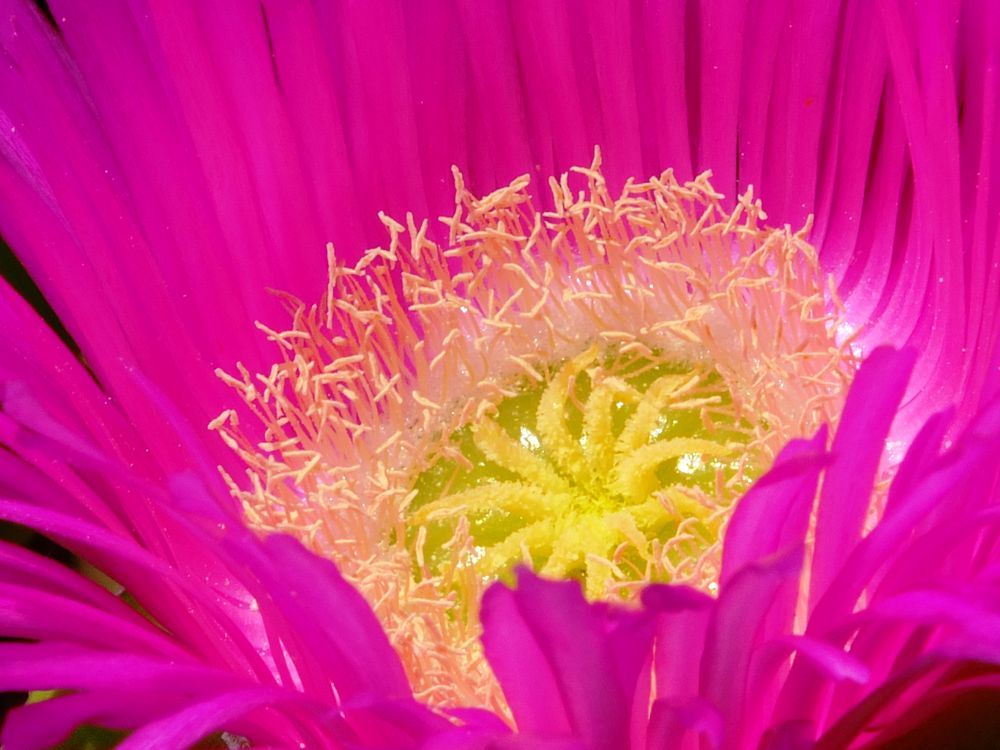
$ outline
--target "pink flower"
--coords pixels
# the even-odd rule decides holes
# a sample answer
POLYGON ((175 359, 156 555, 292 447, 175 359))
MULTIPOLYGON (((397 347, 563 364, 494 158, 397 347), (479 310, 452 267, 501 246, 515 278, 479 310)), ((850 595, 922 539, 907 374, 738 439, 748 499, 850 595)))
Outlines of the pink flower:
MULTIPOLYGON (((0 517, 39 531, 111 578, 107 586, 18 546, 0 543, 0 636, 0 690, 66 691, 10 712, 1 739, 10 750, 51 747, 82 723, 129 731, 123 748, 188 747, 208 735, 230 746, 336 748, 825 748, 926 745, 953 716, 996 696, 1000 658, 996 490, 1000 432, 996 400, 1000 146, 995 145, 1000 18, 990 2, 900 4, 621 4, 475 4, 52 2, 50 19, 23 0, 3 0, 0 30, 0 229, 79 349, 67 348, 10 285, 0 287, 0 517), (482 647, 510 712, 415 699, 413 678, 364 597, 334 566, 286 535, 248 531, 217 470, 242 481, 247 466, 205 427, 234 400, 214 369, 268 372, 274 356, 253 321, 269 332, 289 325, 274 288, 308 301, 322 298, 327 240, 352 261, 383 238, 379 216, 452 214, 451 164, 461 166, 470 192, 486 195, 527 171, 537 183, 590 160, 595 143, 603 148, 610 190, 673 166, 681 183, 708 168, 728 208, 752 184, 774 227, 805 225, 825 271, 845 307, 831 340, 864 356, 829 447, 825 428, 791 441, 733 510, 723 542, 717 596, 679 585, 649 584, 635 607, 587 602, 576 582, 545 580, 522 568, 514 586, 495 583, 481 600, 482 647)), ((253 398, 232 413, 249 424, 253 398)), ((446 231, 432 227, 429 238, 448 247, 446 231)))

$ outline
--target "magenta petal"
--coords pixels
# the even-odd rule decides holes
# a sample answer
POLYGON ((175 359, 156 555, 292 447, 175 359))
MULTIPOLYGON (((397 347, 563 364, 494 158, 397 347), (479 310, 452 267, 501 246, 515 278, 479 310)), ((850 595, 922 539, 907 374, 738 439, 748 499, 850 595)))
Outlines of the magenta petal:
POLYGON ((491 740, 487 745, 482 746, 482 750, 589 750, 588 746, 575 739, 554 739, 518 736, 507 737, 491 740))
POLYGON ((3 746, 9 750, 50 750, 58 746, 70 736, 76 727, 86 724, 108 728, 127 729, 135 723, 158 717, 159 709, 145 694, 139 697, 117 695, 112 698, 106 695, 62 695, 40 702, 19 707, 9 712, 5 718, 0 736, 3 746), (116 713, 109 709, 114 706, 122 712, 116 713), (124 717, 128 723, 120 723, 124 717))
POLYGON ((890 518, 910 499, 917 490, 918 484, 940 453, 942 442, 954 416, 954 408, 931 416, 911 443, 903 460, 896 471, 886 504, 883 519, 890 518))
MULTIPOLYGON (((918 530, 927 529, 932 539, 942 535, 933 531, 938 524, 957 517, 968 518, 968 509, 962 506, 965 498, 983 497, 983 490, 975 486, 979 478, 987 478, 1000 448, 1000 401, 983 412, 946 460, 931 460, 947 422, 947 414, 932 418, 918 436, 902 464, 891 488, 885 515, 877 527, 855 547, 837 574, 837 582, 814 607, 810 621, 810 632, 827 632, 852 611, 864 587, 877 581, 877 570, 913 553, 904 542, 918 530)), ((917 557, 927 558, 928 549, 915 549, 917 557)), ((903 571, 913 571, 913 563, 903 565, 903 571)))
POLYGON ((31 441, 32 433, 55 444, 58 449, 68 453, 81 462, 102 464, 106 462, 105 457, 90 445, 57 421, 51 418, 44 408, 33 396, 24 384, 16 381, 2 384, 0 392, 0 403, 6 416, 18 423, 23 431, 22 439, 31 441))
POLYGON ((762 195, 768 195, 774 213, 794 226, 803 225, 809 213, 813 213, 819 168, 825 159, 802 159, 803 154, 824 155, 820 134, 828 127, 827 97, 836 44, 843 41, 836 31, 844 9, 832 3, 812 5, 791 2, 786 18, 780 23, 766 17, 762 18, 764 27, 781 28, 777 65, 770 86, 768 141, 764 152, 763 175, 758 185, 762 195), (793 67, 780 62, 790 54, 801 62, 793 67))
MULTIPOLYGON (((221 693, 207 700, 195 704, 164 718, 146 725, 135 732, 118 745, 119 750, 162 750, 166 748, 188 747, 213 732, 223 729, 249 714, 271 706, 280 706, 305 702, 302 696, 296 693, 264 688, 253 688, 238 691, 221 693)), ((293 738, 276 731, 275 735, 264 739, 284 744, 293 738)), ((326 742, 321 745, 313 745, 319 750, 325 747, 332 748, 332 743, 326 742)))
POLYGON ((281 651, 273 655, 284 668, 284 657, 291 656, 304 690, 329 699, 333 685, 340 699, 346 701, 365 696, 408 698, 411 691, 401 663, 367 602, 341 575, 334 564, 307 551, 295 538, 276 534, 262 540, 214 506, 202 485, 190 477, 175 477, 172 489, 178 517, 207 548, 218 548, 220 558, 231 566, 232 573, 256 599, 260 612, 266 612, 276 630, 272 634, 272 649, 281 651))
POLYGON ((997 457, 1000 453, 1000 403, 985 408, 953 448, 939 458, 935 456, 945 417, 934 418, 922 433, 898 475, 901 486, 890 491, 891 511, 846 557, 833 584, 813 608, 806 631, 808 635, 844 648, 849 642, 851 656, 862 661, 873 676, 867 686, 816 680, 816 673, 796 661, 788 674, 776 712, 779 718, 793 721, 804 716, 829 715, 831 720, 851 714, 860 701, 875 700, 879 685, 889 683, 915 664, 919 664, 961 638, 975 638, 982 648, 982 661, 992 661, 996 652, 992 632, 996 613, 983 597, 987 596, 990 560, 995 559, 1000 523, 992 495, 997 479, 997 457))
POLYGON ((484 598, 482 612, 484 647, 522 732, 544 736, 575 735, 590 750, 608 750, 627 746, 629 734, 629 704, 641 666, 627 658, 622 662, 622 652, 614 647, 614 634, 609 641, 605 630, 615 622, 602 623, 600 609, 587 605, 578 583, 545 581, 522 569, 518 576, 518 588, 512 591, 500 585, 493 585, 484 598))
MULTIPOLYGON (((528 120, 530 124, 529 141, 542 174, 553 174, 564 165, 587 162, 592 154, 596 134, 592 129, 598 119, 594 101, 581 91, 582 83, 578 75, 578 60, 572 47, 574 39, 586 39, 584 35, 571 33, 574 20, 583 20, 581 15, 560 4, 516 1, 509 3, 516 33, 514 38, 520 69, 528 71, 544 71, 544 74, 531 74, 522 77, 521 82, 526 98, 528 120)), ((593 64, 590 60, 583 59, 585 64, 593 64)))
POLYGON ((708 622, 714 608, 715 600, 699 591, 685 587, 673 586, 652 586, 643 591, 643 602, 646 607, 658 613, 654 660, 656 683, 655 687, 658 697, 672 703, 684 701, 699 693, 701 663, 708 622))
MULTIPOLYGON (((363 700, 345 704, 342 710, 344 721, 343 731, 337 730, 334 734, 341 736, 343 745, 338 746, 373 748, 422 748, 429 738, 450 732, 456 725, 413 700, 385 700, 378 698, 371 701, 363 700)), ((322 720, 323 716, 314 711, 307 717, 322 720)), ((333 716, 324 717, 328 722, 333 716)))
POLYGON ((814 747, 815 728, 813 722, 806 720, 793 720, 778 724, 769 729, 761 741, 760 750, 808 750, 814 747))
POLYGON ((40 644, 0 642, 4 668, 0 673, 0 690, 95 689, 112 688, 121 684, 123 680, 132 681, 137 689, 158 685, 166 690, 202 685, 211 688, 231 683, 234 678, 221 672, 213 672, 198 665, 189 659, 157 655, 89 648, 57 642, 40 644))
POLYGON ((0 584, 0 630, 9 637, 64 641, 76 638, 89 645, 111 649, 117 647, 155 654, 174 655, 183 653, 151 624, 129 610, 129 616, 123 613, 109 614, 77 601, 24 586, 0 584))
MULTIPOLYGON (((305 173, 305 184, 319 217, 319 225, 326 229, 320 233, 321 240, 333 242, 343 257, 350 258, 368 244, 361 230, 362 217, 356 198, 349 151, 345 139, 343 118, 337 107, 336 90, 325 47, 324 35, 314 8, 307 4, 269 0, 263 8, 275 71, 302 157, 300 164, 305 173)), ((286 249, 293 252, 304 252, 307 248, 293 248, 289 242, 286 249)), ((226 163, 220 158, 220 168, 226 163)))
POLYGON ((758 701, 766 700, 767 696, 750 691, 751 662, 761 643, 790 628, 798 596, 799 583, 798 576, 802 564, 803 548, 799 547, 742 568, 720 593, 719 601, 709 621, 701 667, 701 694, 720 712, 730 742, 743 735, 745 720, 758 718, 758 701))
POLYGON ((651 750, 655 748, 677 748, 677 750, 716 750, 722 747, 726 730, 723 719, 714 706, 698 698, 682 703, 674 703, 661 699, 652 705, 647 746, 651 750))
POLYGON ((286 605, 287 615, 299 624, 300 633, 314 649, 314 657, 334 662, 337 690, 343 696, 350 696, 353 691, 370 691, 388 697, 409 697, 410 688, 398 656, 392 648, 370 608, 358 592, 342 577, 333 564, 306 551, 297 540, 276 534, 266 539, 265 546, 274 575, 269 582, 272 594, 286 605))
POLYGON ((112 612, 119 608, 123 612, 129 610, 126 605, 106 590, 52 560, 30 552, 21 547, 4 541, 0 541, 0 582, 18 584, 80 601, 112 612))
POLYGON ((564 704, 557 679, 542 647, 519 611, 516 592, 501 585, 494 585, 487 590, 481 604, 482 637, 485 653, 501 685, 519 730, 526 733, 557 736, 571 734, 570 716, 564 704))
POLYGON ((175 583, 183 588, 191 586, 165 561, 128 539, 108 532, 99 527, 69 515, 31 506, 30 504, 0 499, 0 519, 29 526, 93 557, 100 557, 111 571, 130 566, 138 571, 158 577, 160 587, 165 582, 175 583))
POLYGON ((626 177, 642 173, 644 167, 641 151, 641 125, 637 97, 635 56, 636 34, 631 27, 639 9, 628 3, 609 3, 602 0, 591 0, 583 4, 583 13, 592 43, 592 52, 596 83, 595 90, 584 93, 584 97, 596 97, 600 108, 602 126, 598 138, 609 165, 613 165, 610 176, 614 184, 626 177))
POLYGON ((691 610, 703 610, 711 607, 714 601, 709 595, 695 588, 678 585, 650 585, 642 591, 642 602, 645 607, 660 613, 666 613, 681 612, 691 610))
POLYGON ((821 470, 831 462, 825 451, 827 435, 825 426, 810 440, 795 440, 788 444, 778 456, 772 469, 756 483, 740 501, 727 527, 723 552, 723 564, 719 583, 724 586, 745 566, 803 543, 821 470))
POLYGON ((890 710, 901 701, 905 701, 907 694, 918 695, 931 689, 940 679, 947 666, 924 661, 909 665, 881 684, 846 714, 833 723, 812 746, 816 750, 840 750, 844 748, 853 747, 852 740, 861 735, 880 712, 890 710))
POLYGON ((644 141, 647 171, 656 165, 671 165, 680 180, 694 177, 692 166, 692 142, 689 136, 689 110, 692 100, 687 89, 685 65, 686 3, 681 0, 671 2, 649 3, 642 8, 644 14, 638 23, 639 30, 634 43, 644 52, 649 64, 635 66, 638 105, 641 119, 647 125, 640 128, 640 136, 644 141), (669 92, 668 97, 656 96, 654 92, 669 92))
MULTIPOLYGON (((220 663, 267 680, 269 671, 251 641, 256 637, 256 625, 246 617, 246 593, 231 581, 220 581, 216 589, 215 570, 209 576, 203 568, 198 574, 184 575, 139 545, 72 518, 24 505, 0 500, 0 517, 31 525, 100 564, 146 606, 150 615, 178 641, 188 643, 191 651, 209 662, 220 663)), ((157 627, 92 582, 41 559, 32 568, 26 569, 36 557, 33 553, 23 553, 9 560, 0 554, 0 578, 30 582, 47 566, 60 570, 61 574, 47 573, 45 589, 61 594, 70 608, 92 605, 91 610, 98 608, 105 615, 119 617, 125 624, 134 623, 148 630, 149 636, 158 636, 163 642, 162 648, 176 650, 157 627)), ((82 626, 82 622, 69 624, 64 638, 77 643, 91 643, 95 633, 82 626)), ((67 622, 64 618, 56 618, 52 623, 67 622)), ((49 601, 50 605, 63 606, 57 601, 49 601)))
MULTIPOLYGON (((122 559, 143 568, 149 568, 162 575, 171 575, 171 564, 146 547, 135 542, 126 530, 108 529, 91 521, 61 510, 55 510, 37 505, 22 499, 9 499, 4 497, 0 499, 0 519, 29 526, 71 545, 79 545, 88 549, 88 553, 97 550, 122 559)), ((125 468, 102 458, 94 462, 119 478, 127 480, 128 476, 125 468)), ((87 462, 79 459, 75 468, 81 470, 87 462)), ((63 450, 68 453, 73 450, 67 446, 63 450)))
POLYGON ((753 41, 745 35, 743 29, 748 13, 748 3, 744 0, 724 0, 710 9, 691 6, 687 20, 690 30, 695 30, 699 40, 697 51, 700 56, 698 63, 688 68, 694 86, 698 92, 700 108, 694 121, 692 139, 697 148, 698 169, 713 169, 713 183, 719 191, 727 195, 736 195, 736 165, 734 156, 738 154, 738 115, 744 43, 753 41))
MULTIPOLYGON (((0 217, 3 233, 23 249, 22 258, 83 351, 91 368, 134 419, 150 416, 141 398, 128 390, 126 361, 149 373, 171 373, 160 384, 201 425, 211 418, 223 391, 211 373, 211 363, 231 362, 237 351, 249 358, 259 343, 245 325, 247 314, 238 303, 240 292, 228 288, 233 274, 216 256, 193 248, 223 246, 218 234, 201 233, 199 201, 190 202, 192 184, 179 148, 160 148, 159 131, 170 126, 171 116, 154 116, 133 106, 150 92, 138 84, 124 95, 132 104, 122 107, 129 114, 112 121, 123 129, 120 147, 134 135, 125 127, 130 117, 147 117, 136 136, 161 163, 116 154, 96 116, 91 93, 83 90, 79 74, 63 48, 63 42, 26 2, 5 2, 2 46, 14 64, 4 67, 0 107, 14 124, 3 130, 3 139, 17 140, 16 150, 30 153, 38 169, 11 171, 5 160, 0 168, 0 192, 12 210, 0 217), (147 188, 160 172, 185 189, 153 191, 147 188), (188 236, 183 242, 169 228, 183 227, 188 236), (163 239, 157 253, 150 247, 154 234, 163 239), (216 268, 211 282, 198 272, 216 268), (165 207, 172 199, 188 205, 165 207), (131 171, 131 185, 123 173, 124 166, 131 171), (176 159, 160 158, 170 152, 176 159)), ((126 75, 141 82, 144 64, 113 66, 105 79, 109 84, 126 75)), ((99 49, 113 57, 129 48, 104 42, 99 49)), ((125 13, 118 15, 114 27, 128 26, 125 13)), ((111 35, 111 24, 100 27, 111 35)))
MULTIPOLYGON (((881 155, 873 152, 873 140, 880 122, 880 113, 887 63, 881 29, 876 21, 877 8, 861 3, 847 7, 844 22, 848 52, 835 62, 830 118, 836 125, 831 128, 824 145, 830 157, 825 169, 821 169, 821 184, 817 198, 818 207, 815 240, 823 255, 824 266, 842 279, 841 271, 852 259, 852 254, 862 256, 854 265, 861 271, 868 246, 858 243, 861 218, 866 211, 873 187, 866 184, 870 163, 881 155)), ((882 136, 894 143, 893 129, 882 124, 889 131, 882 136)), ((883 274, 865 280, 874 288, 883 274)), ((887 267, 892 258, 880 257, 887 267)), ((883 141, 878 151, 884 151, 887 144, 883 141)), ((887 257, 888 253, 871 253, 887 257)))
POLYGON ((866 683, 870 677, 870 672, 864 663, 847 652, 829 643, 804 636, 785 636, 769 643, 765 647, 774 649, 783 655, 787 653, 794 653, 809 661, 813 667, 821 671, 833 680, 848 680, 859 683, 866 683))
POLYGON ((1000 655, 1000 613, 997 609, 992 594, 976 590, 967 585, 966 591, 914 590, 899 594, 881 601, 868 608, 862 616, 947 627, 958 631, 968 638, 993 649, 1000 655))
POLYGON ((453 727, 447 731, 437 733, 426 741, 420 750, 489 750, 496 747, 495 743, 507 738, 512 734, 510 727, 495 714, 483 709, 459 709, 447 711, 449 715, 462 720, 462 727, 453 727))
POLYGON ((871 491, 882 456, 885 440, 901 400, 915 360, 915 353, 911 350, 895 351, 884 347, 872 353, 859 370, 848 396, 832 447, 833 463, 826 472, 818 512, 815 549, 812 564, 810 587, 810 607, 814 606, 832 583, 840 566, 860 537, 863 523, 871 501, 871 491))
MULTIPOLYGON (((240 330, 236 321, 274 311, 265 291, 270 282, 297 293, 318 292, 304 277, 306 262, 276 263, 294 250, 323 247, 319 223, 305 186, 298 152, 274 75, 263 12, 240 6, 189 7, 171 3, 117 3, 85 8, 71 2, 53 2, 53 11, 60 20, 59 30, 73 54, 93 103, 100 126, 112 143, 123 181, 131 196, 133 213, 165 279, 178 295, 190 294, 190 307, 182 311, 190 323, 218 321, 218 325, 192 334, 212 342, 209 349, 222 354, 237 341, 224 341, 225 332, 240 330), (186 188, 166 191, 145 190, 143 180, 186 188), (212 290, 228 297, 228 305, 212 299, 212 290), (217 247, 215 253, 198 253, 204 247, 217 247)), ((313 256, 316 271, 323 259, 313 256)))
POLYGON ((517 53, 514 38, 514 21, 509 3, 504 0, 482 0, 482 2, 457 4, 464 44, 474 45, 477 53, 468 55, 469 73, 475 94, 473 105, 479 110, 479 122, 475 138, 469 139, 471 166, 475 174, 492 186, 505 184, 524 172, 534 161, 530 151, 526 106, 519 81, 517 53))

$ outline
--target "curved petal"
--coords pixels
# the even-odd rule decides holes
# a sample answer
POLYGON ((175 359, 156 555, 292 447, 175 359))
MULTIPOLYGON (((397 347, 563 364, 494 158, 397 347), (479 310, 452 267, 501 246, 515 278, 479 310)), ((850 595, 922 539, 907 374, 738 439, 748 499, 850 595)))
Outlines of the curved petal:
POLYGON ((489 589, 482 603, 483 641, 486 654, 505 692, 521 732, 542 736, 576 736, 589 750, 605 750, 629 746, 628 710, 643 666, 615 644, 626 645, 644 655, 652 638, 652 623, 587 605, 578 583, 545 581, 524 569, 519 572, 517 589, 512 590, 498 584, 489 589))

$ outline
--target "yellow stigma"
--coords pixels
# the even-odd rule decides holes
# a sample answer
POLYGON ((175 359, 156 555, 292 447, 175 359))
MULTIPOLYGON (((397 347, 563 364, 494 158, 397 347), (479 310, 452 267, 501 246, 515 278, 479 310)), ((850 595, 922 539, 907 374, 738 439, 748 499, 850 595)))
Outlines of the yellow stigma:
POLYGON ((488 414, 454 434, 450 442, 465 461, 443 456, 417 477, 409 523, 428 530, 415 536, 420 572, 431 576, 451 560, 447 548, 458 519, 468 519, 473 546, 467 564, 487 581, 507 576, 517 563, 525 563, 546 576, 579 578, 590 598, 627 594, 639 583, 682 579, 708 586, 716 577, 714 549, 729 505, 746 488, 753 473, 752 431, 717 373, 702 366, 675 363, 659 354, 632 356, 593 345, 538 380, 525 379, 488 414))
POLYGON ((242 410, 227 410, 210 425, 246 463, 246 477, 226 477, 250 524, 263 532, 288 532, 334 562, 371 604, 406 666, 419 698, 435 705, 479 705, 503 712, 506 705, 479 647, 479 602, 486 586, 522 561, 547 575, 577 578, 590 596, 627 600, 648 580, 682 581, 713 591, 729 509, 784 443, 835 420, 855 366, 848 342, 837 340, 838 301, 802 231, 771 227, 750 191, 727 210, 705 175, 682 185, 669 171, 644 183, 629 181, 617 198, 611 195, 596 162, 550 183, 554 211, 536 210, 526 176, 485 197, 472 196, 456 170, 456 212, 445 219, 447 242, 433 242, 426 222, 384 220, 389 247, 368 252, 353 268, 337 263, 329 247, 330 284, 316 306, 290 300, 291 330, 261 329, 276 343, 281 358, 266 373, 221 374, 242 395, 242 410))

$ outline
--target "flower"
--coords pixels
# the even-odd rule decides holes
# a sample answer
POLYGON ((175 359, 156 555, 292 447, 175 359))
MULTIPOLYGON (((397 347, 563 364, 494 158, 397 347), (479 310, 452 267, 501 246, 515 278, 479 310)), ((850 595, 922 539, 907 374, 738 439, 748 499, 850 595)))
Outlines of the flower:
POLYGON ((121 747, 184 747, 215 731, 219 743, 287 747, 649 747, 703 741, 721 747, 840 747, 924 736, 964 699, 995 690, 995 396, 997 190, 996 11, 989 3, 925 4, 905 19, 896 2, 769 9, 587 4, 577 13, 559 5, 389 6, 288 3, 51 5, 51 22, 26 2, 3 3, 1 229, 80 349, 75 357, 11 288, 2 287, 1 517, 38 529, 112 577, 107 587, 11 544, 0 546, 0 621, 3 689, 70 691, 12 711, 2 731, 5 747, 48 747, 83 722, 132 731, 121 747), (242 478, 245 463, 204 428, 232 399, 213 371, 243 361, 249 372, 269 372, 269 355, 250 320, 273 332, 283 318, 267 288, 319 300, 325 241, 353 258, 378 235, 377 215, 450 213, 449 166, 462 163, 470 189, 486 195, 528 170, 543 178, 588 160, 594 143, 604 147, 612 195, 631 177, 675 167, 680 186, 710 167, 714 189, 733 200, 753 183, 776 227, 816 217, 809 236, 845 305, 841 328, 826 333, 867 357, 846 400, 830 451, 814 424, 777 453, 774 467, 735 505, 723 543, 717 598, 679 585, 648 585, 637 607, 587 603, 577 585, 518 573, 515 588, 493 585, 482 598, 483 648, 518 731, 482 707, 426 705, 414 699, 405 667, 365 600, 337 569, 283 534, 259 538, 245 529, 215 470, 242 478), (895 475, 887 495, 874 485, 882 467, 895 475), (809 513, 820 476, 822 487, 813 528, 809 513), (901 354, 876 348, 886 342, 910 347, 901 354), (953 419, 934 412, 957 401, 953 419))

